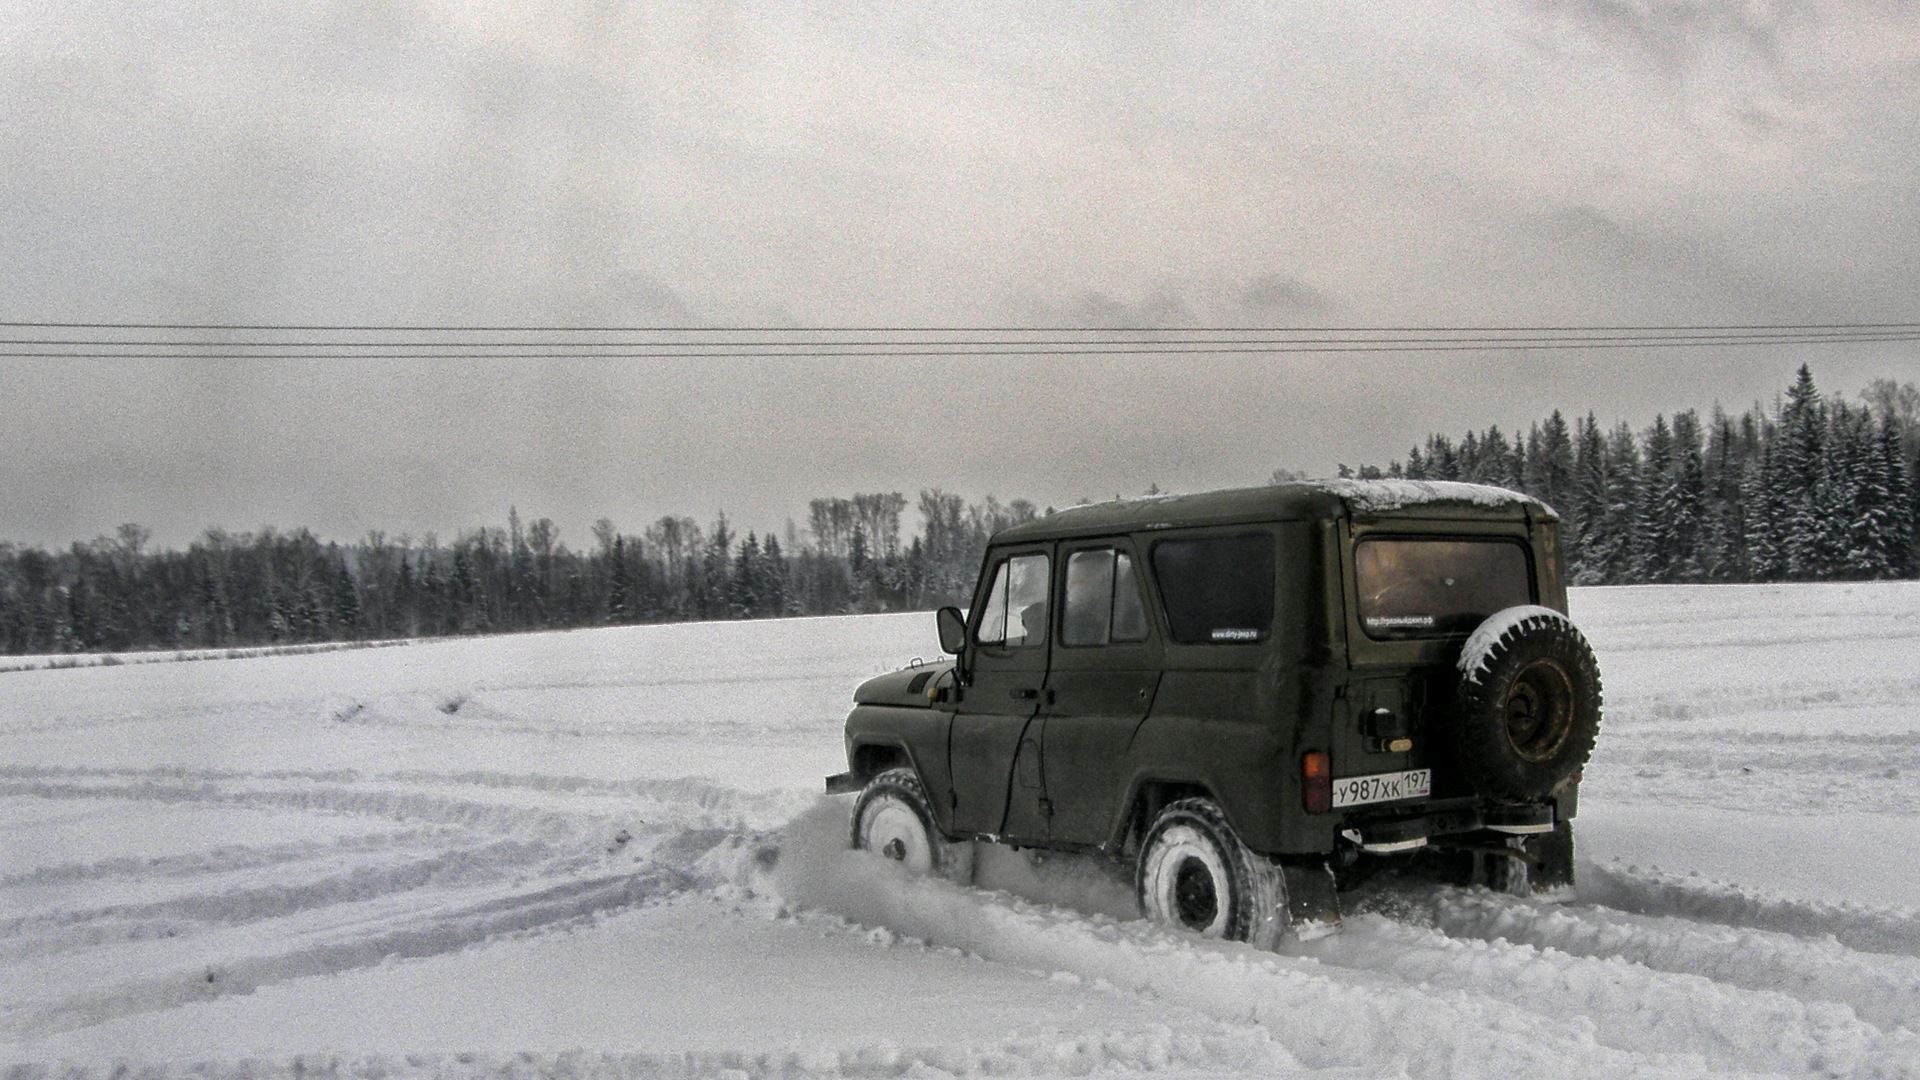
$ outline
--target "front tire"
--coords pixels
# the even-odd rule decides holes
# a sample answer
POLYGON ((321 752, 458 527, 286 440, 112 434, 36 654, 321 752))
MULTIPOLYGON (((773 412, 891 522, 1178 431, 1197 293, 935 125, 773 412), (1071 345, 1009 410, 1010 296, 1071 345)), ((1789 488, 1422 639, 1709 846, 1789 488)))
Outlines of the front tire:
POLYGON ((908 872, 918 875, 937 875, 969 884, 972 874, 971 844, 947 842, 936 825, 929 800, 917 774, 912 768, 895 768, 881 772, 869 781, 857 799, 851 819, 852 845, 902 864, 908 872))
POLYGON ((1245 846, 1235 834, 1219 807, 1209 799, 1191 798, 1170 803, 1159 813, 1143 840, 1136 871, 1136 892, 1143 915, 1153 921, 1186 928, 1209 938, 1247 942, 1264 949, 1277 945, 1289 923, 1282 870, 1245 846))

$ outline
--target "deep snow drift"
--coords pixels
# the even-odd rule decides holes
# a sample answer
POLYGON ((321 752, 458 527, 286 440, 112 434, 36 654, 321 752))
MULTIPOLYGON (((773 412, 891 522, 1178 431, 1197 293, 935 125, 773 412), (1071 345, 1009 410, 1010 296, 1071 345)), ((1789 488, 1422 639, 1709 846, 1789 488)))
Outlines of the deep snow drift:
POLYGON ((842 769, 839 726, 858 680, 936 650, 931 615, 608 629, 290 656, 0 672, 0 1063, 13 1077, 142 1075, 860 1076, 1325 1073, 1336 1076, 1707 1075, 1920 1076, 1920 703, 1920 585, 1632 588, 1575 591, 1573 615, 1594 642, 1607 687, 1606 721, 1581 799, 1579 896, 1560 905, 1453 889, 1374 894, 1337 935, 1270 954, 1202 942, 1132 920, 1128 889, 1084 862, 987 852, 978 889, 911 879, 844 849, 847 800, 818 796, 821 775, 842 769))

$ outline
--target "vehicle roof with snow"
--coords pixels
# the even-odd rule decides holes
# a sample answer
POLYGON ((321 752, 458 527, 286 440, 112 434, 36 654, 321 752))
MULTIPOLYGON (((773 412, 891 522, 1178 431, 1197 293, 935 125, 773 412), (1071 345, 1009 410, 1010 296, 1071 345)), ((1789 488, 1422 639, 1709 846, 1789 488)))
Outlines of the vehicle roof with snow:
POLYGON ((1456 482, 1396 479, 1366 480, 1335 479, 1295 482, 1181 495, 1152 496, 1073 507, 1002 531, 995 542, 1014 542, 1093 533, 1178 528, 1259 520, 1317 520, 1341 517, 1376 517, 1414 510, 1419 517, 1512 520, 1557 520, 1557 514, 1545 503, 1504 488, 1456 482))

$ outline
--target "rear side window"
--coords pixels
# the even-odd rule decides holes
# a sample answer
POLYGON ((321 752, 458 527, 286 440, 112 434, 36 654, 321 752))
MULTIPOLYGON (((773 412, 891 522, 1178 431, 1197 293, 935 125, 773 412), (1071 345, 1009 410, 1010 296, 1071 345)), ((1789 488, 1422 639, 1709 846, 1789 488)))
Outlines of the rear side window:
POLYGON ((1261 642, 1270 637, 1274 613, 1275 547, 1273 537, 1265 532, 1162 541, 1153 547, 1151 560, 1160 589, 1172 639, 1181 644, 1229 644, 1261 642))
POLYGON ((1402 539, 1365 539, 1355 547, 1355 571, 1361 627, 1369 637, 1386 640, 1467 634, 1487 616, 1508 607, 1533 603, 1527 551, 1520 543, 1502 540, 1402 539))
POLYGON ((1075 551, 1066 560, 1065 605, 1062 624, 1061 644, 1072 647, 1143 642, 1147 637, 1146 617, 1130 555, 1110 548, 1075 551))

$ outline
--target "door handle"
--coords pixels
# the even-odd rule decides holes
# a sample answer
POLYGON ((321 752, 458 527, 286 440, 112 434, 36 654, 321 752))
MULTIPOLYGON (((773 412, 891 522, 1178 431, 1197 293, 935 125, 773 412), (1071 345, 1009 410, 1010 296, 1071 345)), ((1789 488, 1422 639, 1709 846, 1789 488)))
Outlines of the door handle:
POLYGON ((1033 700, 1037 699, 1039 695, 1039 691, 1034 688, 1016 688, 1010 689, 1009 693, 1011 698, 1019 700, 1033 700))

